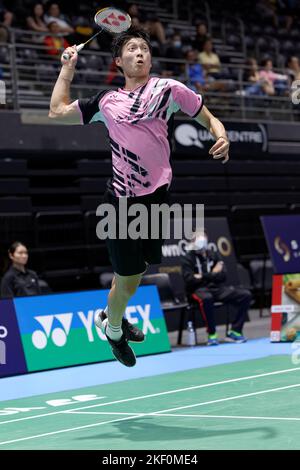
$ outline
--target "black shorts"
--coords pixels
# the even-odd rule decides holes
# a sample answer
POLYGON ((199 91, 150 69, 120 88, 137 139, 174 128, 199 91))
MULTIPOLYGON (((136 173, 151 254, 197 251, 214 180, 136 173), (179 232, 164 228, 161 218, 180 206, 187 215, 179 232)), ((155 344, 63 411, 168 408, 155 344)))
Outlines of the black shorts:
MULTIPOLYGON (((123 276, 128 276, 138 274, 145 272, 147 268, 147 264, 160 264, 161 260, 162 246, 165 240, 161 236, 157 239, 147 239, 139 238, 135 240, 130 238, 122 239, 107 238, 105 241, 114 272, 123 276)), ((165 203, 169 204, 169 194, 167 189, 167 185, 163 185, 151 194, 143 196, 127 198, 127 206, 138 203, 146 205, 150 214, 151 208, 151 204, 161 204, 165 203)), ((104 195, 103 202, 113 204, 116 210, 117 220, 116 226, 117 230, 117 238, 119 225, 118 221, 119 207, 118 197, 113 195, 107 189, 104 195)), ((149 233, 151 233, 151 220, 148 218, 149 233)), ((134 217, 128 217, 128 225, 134 217)))

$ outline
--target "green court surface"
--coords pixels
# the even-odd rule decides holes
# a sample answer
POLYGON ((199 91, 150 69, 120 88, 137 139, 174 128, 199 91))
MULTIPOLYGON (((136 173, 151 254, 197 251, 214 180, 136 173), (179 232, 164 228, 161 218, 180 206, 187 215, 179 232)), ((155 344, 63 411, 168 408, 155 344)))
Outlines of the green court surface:
POLYGON ((274 356, 266 358, 173 373, 45 395, 4 402, 0 402, 0 449, 66 449, 123 450, 142 449, 146 450, 221 449, 300 449, 300 414, 299 410, 300 382, 300 367, 293 364, 289 356, 274 356))

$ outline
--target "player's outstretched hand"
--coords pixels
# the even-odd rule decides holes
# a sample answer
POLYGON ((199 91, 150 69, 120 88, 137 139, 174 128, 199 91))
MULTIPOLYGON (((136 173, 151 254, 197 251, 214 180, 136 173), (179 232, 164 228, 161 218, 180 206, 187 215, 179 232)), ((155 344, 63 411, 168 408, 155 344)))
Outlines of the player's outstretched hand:
POLYGON ((213 156, 213 159, 218 159, 225 158, 222 162, 223 164, 227 162, 229 159, 229 146, 230 144, 227 138, 221 136, 211 148, 208 153, 213 156))
POLYGON ((75 68, 78 58, 78 53, 76 47, 76 45, 69 47, 64 50, 61 57, 61 61, 62 65, 66 65, 70 67, 71 68, 75 68), (65 54, 69 55, 69 57, 70 58, 66 59, 64 57, 65 54))

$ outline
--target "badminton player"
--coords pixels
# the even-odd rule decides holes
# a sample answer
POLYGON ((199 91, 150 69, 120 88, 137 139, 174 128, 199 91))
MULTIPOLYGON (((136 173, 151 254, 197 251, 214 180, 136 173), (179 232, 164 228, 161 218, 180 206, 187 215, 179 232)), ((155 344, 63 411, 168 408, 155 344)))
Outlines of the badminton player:
MULTIPOLYGON (((229 142, 223 124, 211 114, 203 102, 203 97, 176 80, 156 77, 150 77, 152 55, 149 37, 143 30, 131 29, 114 37, 112 52, 116 65, 125 77, 125 86, 116 90, 104 90, 90 97, 70 102, 70 88, 74 75, 78 56, 75 46, 66 49, 70 60, 61 59, 62 67, 51 97, 49 117, 71 124, 87 124, 99 121, 103 122, 108 130, 112 154, 112 177, 108 182, 103 201, 113 204, 117 211, 119 197, 127 197, 128 208, 132 203, 141 203, 150 208, 151 204, 159 204, 168 202, 168 191, 172 178, 172 172, 170 164, 170 135, 174 113, 180 109, 201 124, 212 134, 216 141, 209 152, 213 159, 222 159, 223 164, 228 161, 229 142)), ((105 239, 114 273, 112 284, 109 294, 107 307, 95 320, 97 326, 103 329, 116 359, 129 368, 136 363, 135 355, 128 341, 140 342, 144 340, 143 332, 128 322, 123 316, 128 302, 135 292, 148 265, 161 263, 161 249, 164 239, 105 239)))

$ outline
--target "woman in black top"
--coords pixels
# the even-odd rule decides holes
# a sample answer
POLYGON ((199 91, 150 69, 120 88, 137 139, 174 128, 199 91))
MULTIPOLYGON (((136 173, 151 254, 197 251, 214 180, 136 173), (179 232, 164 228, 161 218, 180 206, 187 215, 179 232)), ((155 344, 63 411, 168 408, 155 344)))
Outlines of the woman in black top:
POLYGON ((12 264, 3 277, 1 284, 1 298, 7 298, 37 295, 41 294, 41 292, 38 281, 38 276, 34 271, 26 269, 26 267, 28 260, 28 251, 25 245, 20 242, 14 242, 8 250, 9 257, 12 262, 12 264))

